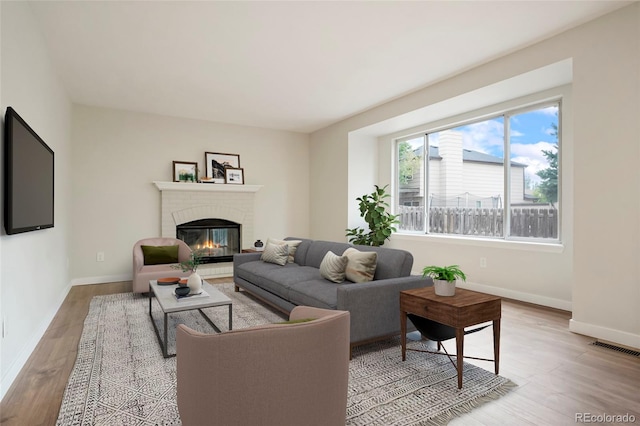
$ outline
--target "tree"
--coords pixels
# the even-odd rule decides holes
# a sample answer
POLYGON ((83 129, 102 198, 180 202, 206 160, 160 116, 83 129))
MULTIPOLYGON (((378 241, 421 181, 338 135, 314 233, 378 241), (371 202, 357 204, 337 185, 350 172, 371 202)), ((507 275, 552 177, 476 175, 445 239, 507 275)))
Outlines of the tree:
POLYGON ((417 156, 409 143, 405 141, 400 143, 398 148, 399 162, 399 181, 401 185, 406 185, 413 177, 416 170, 420 165, 420 158, 417 156))
POLYGON ((552 123, 553 132, 552 133, 556 140, 556 145, 554 146, 554 150, 541 150, 549 164, 548 168, 541 170, 536 173, 542 180, 536 191, 541 195, 541 201, 550 203, 553 207, 558 200, 558 165, 557 124, 552 123))

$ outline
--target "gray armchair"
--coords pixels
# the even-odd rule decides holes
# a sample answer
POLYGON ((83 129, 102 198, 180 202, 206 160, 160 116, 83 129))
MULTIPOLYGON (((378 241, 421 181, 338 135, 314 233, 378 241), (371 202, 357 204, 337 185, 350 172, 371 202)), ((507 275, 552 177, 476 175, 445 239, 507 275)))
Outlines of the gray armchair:
POLYGON ((194 331, 181 324, 177 329, 177 398, 182 424, 186 426, 213 425, 277 425, 281 426, 294 425, 317 426, 344 425, 346 416, 349 359, 349 334, 350 312, 299 306, 290 311, 290 320, 314 318, 312 321, 287 324, 272 324, 214 334, 205 334, 194 331))

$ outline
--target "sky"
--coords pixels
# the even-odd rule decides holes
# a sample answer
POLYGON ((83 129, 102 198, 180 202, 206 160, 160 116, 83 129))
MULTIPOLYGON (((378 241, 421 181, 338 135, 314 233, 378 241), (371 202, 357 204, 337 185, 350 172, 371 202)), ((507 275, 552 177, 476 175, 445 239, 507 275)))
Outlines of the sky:
MULTIPOLYGON (((540 178, 535 174, 539 171, 548 167, 548 162, 542 151, 547 150, 555 151, 554 147, 557 143, 557 139, 553 134, 552 124, 558 124, 557 111, 557 106, 553 106, 526 112, 511 116, 510 121, 511 130, 510 137, 510 156, 513 161, 528 165, 524 172, 534 184, 539 184, 540 178)), ((467 125, 452 129, 463 133, 463 148, 478 151, 500 157, 504 157, 503 117, 492 119, 467 125)), ((429 140, 431 145, 438 145, 438 134, 431 134, 429 140)))

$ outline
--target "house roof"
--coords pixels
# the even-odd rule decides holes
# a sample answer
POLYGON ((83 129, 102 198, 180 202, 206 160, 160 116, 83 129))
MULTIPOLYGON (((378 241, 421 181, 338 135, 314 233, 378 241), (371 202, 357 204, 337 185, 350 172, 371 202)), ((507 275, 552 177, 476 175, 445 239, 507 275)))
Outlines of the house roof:
MULTIPOLYGON (((488 163, 503 164, 503 158, 497 157, 492 155, 466 149, 463 149, 463 161, 488 163)), ((527 167, 527 165, 522 163, 511 161, 511 166, 522 167, 527 167)))
MULTIPOLYGON (((463 161, 484 163, 503 164, 503 159, 499 157, 484 153, 467 149, 463 149, 463 161)), ((439 149, 437 146, 433 146, 429 145, 429 158, 437 160, 441 160, 442 158, 439 154, 439 149)), ((511 166, 520 167, 527 167, 527 164, 511 161, 511 166)), ((422 155, 422 147, 415 149, 416 155, 422 155)))

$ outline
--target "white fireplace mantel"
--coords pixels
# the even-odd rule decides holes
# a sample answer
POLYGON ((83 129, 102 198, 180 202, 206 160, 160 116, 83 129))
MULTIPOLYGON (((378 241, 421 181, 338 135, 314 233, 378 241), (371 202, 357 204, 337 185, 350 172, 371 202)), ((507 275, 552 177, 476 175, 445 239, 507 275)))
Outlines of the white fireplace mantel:
POLYGON ((262 185, 248 185, 226 184, 204 183, 167 182, 159 181, 154 181, 153 184, 161 191, 199 191, 222 192, 250 192, 254 193, 258 191, 262 188, 262 185))
MULTIPOLYGON (((241 241, 242 247, 249 247, 253 246, 255 206, 255 195, 262 185, 217 184, 209 183, 190 183, 153 181, 153 183, 160 192, 161 202, 161 236, 175 238, 177 225, 190 221, 208 218, 215 218, 228 220, 241 224, 241 241)), ((205 278, 229 276, 233 273, 231 262, 202 265, 197 271, 205 278)))

